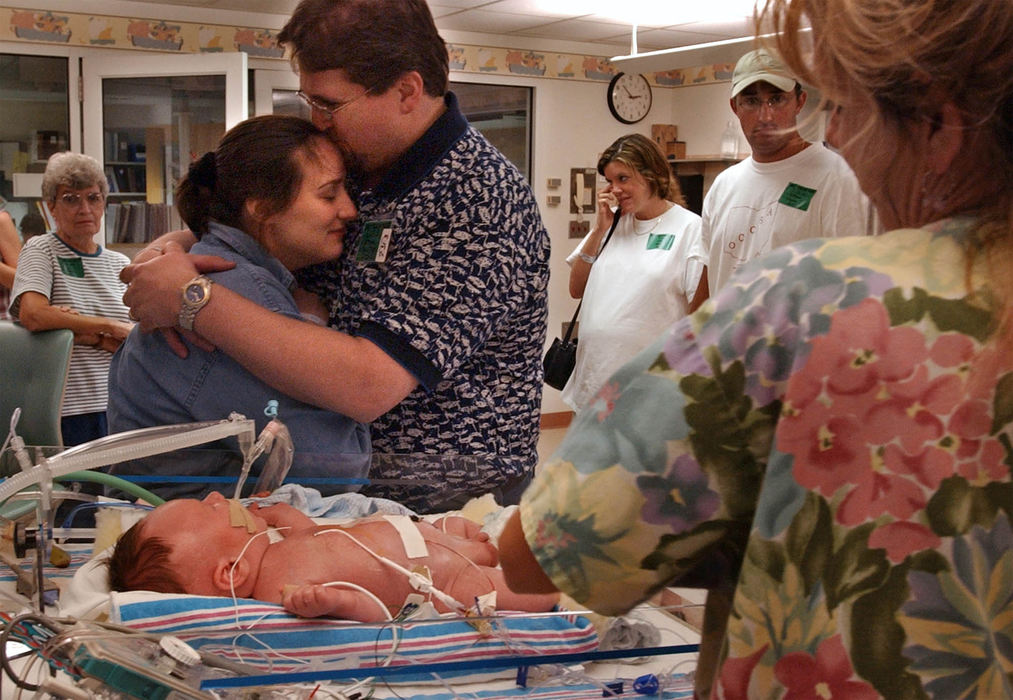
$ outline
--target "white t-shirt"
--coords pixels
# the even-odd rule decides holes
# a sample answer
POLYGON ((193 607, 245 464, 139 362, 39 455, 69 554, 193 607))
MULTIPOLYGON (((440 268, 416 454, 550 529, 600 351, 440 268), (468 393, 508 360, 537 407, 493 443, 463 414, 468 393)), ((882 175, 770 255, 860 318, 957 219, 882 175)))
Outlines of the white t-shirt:
MULTIPOLYGON (((127 286, 119 280, 119 273, 130 261, 125 255, 101 247, 93 254, 82 253, 67 245, 56 235, 52 233, 31 238, 20 254, 12 292, 11 315, 16 317, 20 310, 20 296, 29 290, 46 296, 52 306, 69 306, 82 315, 103 317, 130 323, 128 309, 121 300, 127 286)), ((108 396, 108 375, 112 354, 100 348, 74 344, 72 352, 62 408, 62 416, 106 411, 108 396)))
POLYGON ((720 173, 709 190, 703 205, 701 251, 707 264, 710 295, 714 295, 743 264, 780 246, 802 239, 867 235, 873 233, 874 224, 870 205, 849 166, 843 158, 821 144, 812 144, 801 152, 784 160, 762 164, 749 158, 720 173))
MULTIPOLYGON (((666 213, 653 219, 638 222, 632 214, 622 216, 616 230, 592 267, 585 288, 579 319, 575 369, 562 393, 563 400, 576 411, 582 410, 614 372, 645 347, 673 323, 684 316, 698 284, 705 260, 699 253, 700 216, 674 204, 666 213)), ((569 265, 573 264, 584 245, 585 237, 566 260, 569 265)))

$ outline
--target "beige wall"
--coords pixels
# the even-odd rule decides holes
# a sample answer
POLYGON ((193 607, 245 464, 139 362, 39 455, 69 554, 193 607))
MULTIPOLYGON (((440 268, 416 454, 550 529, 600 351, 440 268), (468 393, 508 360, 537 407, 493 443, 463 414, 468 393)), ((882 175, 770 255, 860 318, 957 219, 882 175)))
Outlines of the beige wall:
MULTIPOLYGON (((552 242, 548 342, 560 331, 561 325, 570 319, 577 303, 567 295, 568 269, 564 260, 578 240, 568 238, 570 168, 594 168, 599 152, 619 136, 636 131, 649 135, 651 123, 673 123, 679 125, 679 138, 687 143, 688 156, 718 154, 721 134, 731 114, 727 103, 728 83, 716 83, 674 88, 655 87, 653 109, 643 121, 635 125, 625 125, 612 118, 606 104, 607 83, 501 75, 477 75, 473 73, 453 73, 452 79, 526 85, 535 87, 532 180, 532 185, 552 242), (559 178, 563 184, 559 190, 549 190, 546 183, 548 178, 559 178), (547 205, 546 197, 559 194, 563 202, 556 206, 547 205)), ((36 9, 81 13, 99 13, 122 16, 146 16, 188 22, 232 23, 279 29, 285 18, 271 15, 251 15, 142 3, 131 4, 114 0, 37 0, 27 4, 36 9)), ((550 46, 529 40, 519 47, 515 38, 509 44, 494 36, 445 32, 447 41, 475 45, 510 45, 519 49, 600 52, 602 47, 581 44, 550 46)), ((542 411, 549 413, 568 410, 556 390, 546 386, 542 411)), ((0 51, 18 53, 18 42, 0 42, 0 51)), ((277 69, 279 62, 273 60, 271 67, 277 69)))

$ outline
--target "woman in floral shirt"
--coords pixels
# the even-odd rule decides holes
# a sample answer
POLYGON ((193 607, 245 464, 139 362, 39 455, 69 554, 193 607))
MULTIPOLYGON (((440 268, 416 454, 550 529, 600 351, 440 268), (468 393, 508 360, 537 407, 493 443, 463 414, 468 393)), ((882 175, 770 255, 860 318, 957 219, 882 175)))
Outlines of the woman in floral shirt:
POLYGON ((607 381, 525 495, 499 545, 508 580, 519 592, 558 588, 600 613, 620 614, 674 581, 730 590, 732 598, 727 624, 707 625, 704 637, 725 635, 715 673, 698 677, 698 687, 718 697, 853 698, 1013 698, 1013 225, 1013 14, 1007 0, 772 0, 765 13, 779 31, 778 48, 788 64, 836 105, 827 136, 847 158, 889 232, 877 238, 812 240, 781 249, 753 263, 701 311, 678 325, 607 381), (803 54, 797 28, 809 22, 815 54, 803 54))

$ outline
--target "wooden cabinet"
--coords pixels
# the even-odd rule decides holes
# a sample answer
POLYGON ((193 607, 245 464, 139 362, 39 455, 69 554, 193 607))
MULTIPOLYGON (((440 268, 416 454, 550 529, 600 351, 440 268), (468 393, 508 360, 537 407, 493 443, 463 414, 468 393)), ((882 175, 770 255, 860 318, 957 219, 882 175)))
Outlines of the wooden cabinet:
POLYGON ((715 155, 704 155, 702 156, 693 156, 681 159, 669 159, 668 161, 673 172, 679 179, 686 203, 687 208, 699 214, 702 209, 702 201, 718 173, 742 159, 730 159, 715 155))

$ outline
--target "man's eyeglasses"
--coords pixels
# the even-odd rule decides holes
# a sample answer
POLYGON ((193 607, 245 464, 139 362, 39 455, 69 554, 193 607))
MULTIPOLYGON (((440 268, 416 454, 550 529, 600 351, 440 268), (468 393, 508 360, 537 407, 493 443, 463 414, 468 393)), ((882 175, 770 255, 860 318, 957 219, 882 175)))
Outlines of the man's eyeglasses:
POLYGON ((340 102, 333 102, 310 96, 300 90, 296 94, 312 109, 314 109, 326 115, 327 120, 333 119, 334 115, 360 99, 371 93, 376 86, 371 86, 356 97, 346 101, 340 102))
POLYGON ((65 193, 59 197, 60 201, 72 208, 78 207, 82 201, 86 202, 89 207, 96 208, 103 205, 105 200, 104 196, 98 192, 93 192, 83 196, 77 193, 65 193))
POLYGON ((738 99, 739 106, 749 111, 758 111, 765 105, 775 111, 782 109, 790 104, 792 94, 787 92, 779 92, 764 98, 758 95, 740 95, 738 99))

